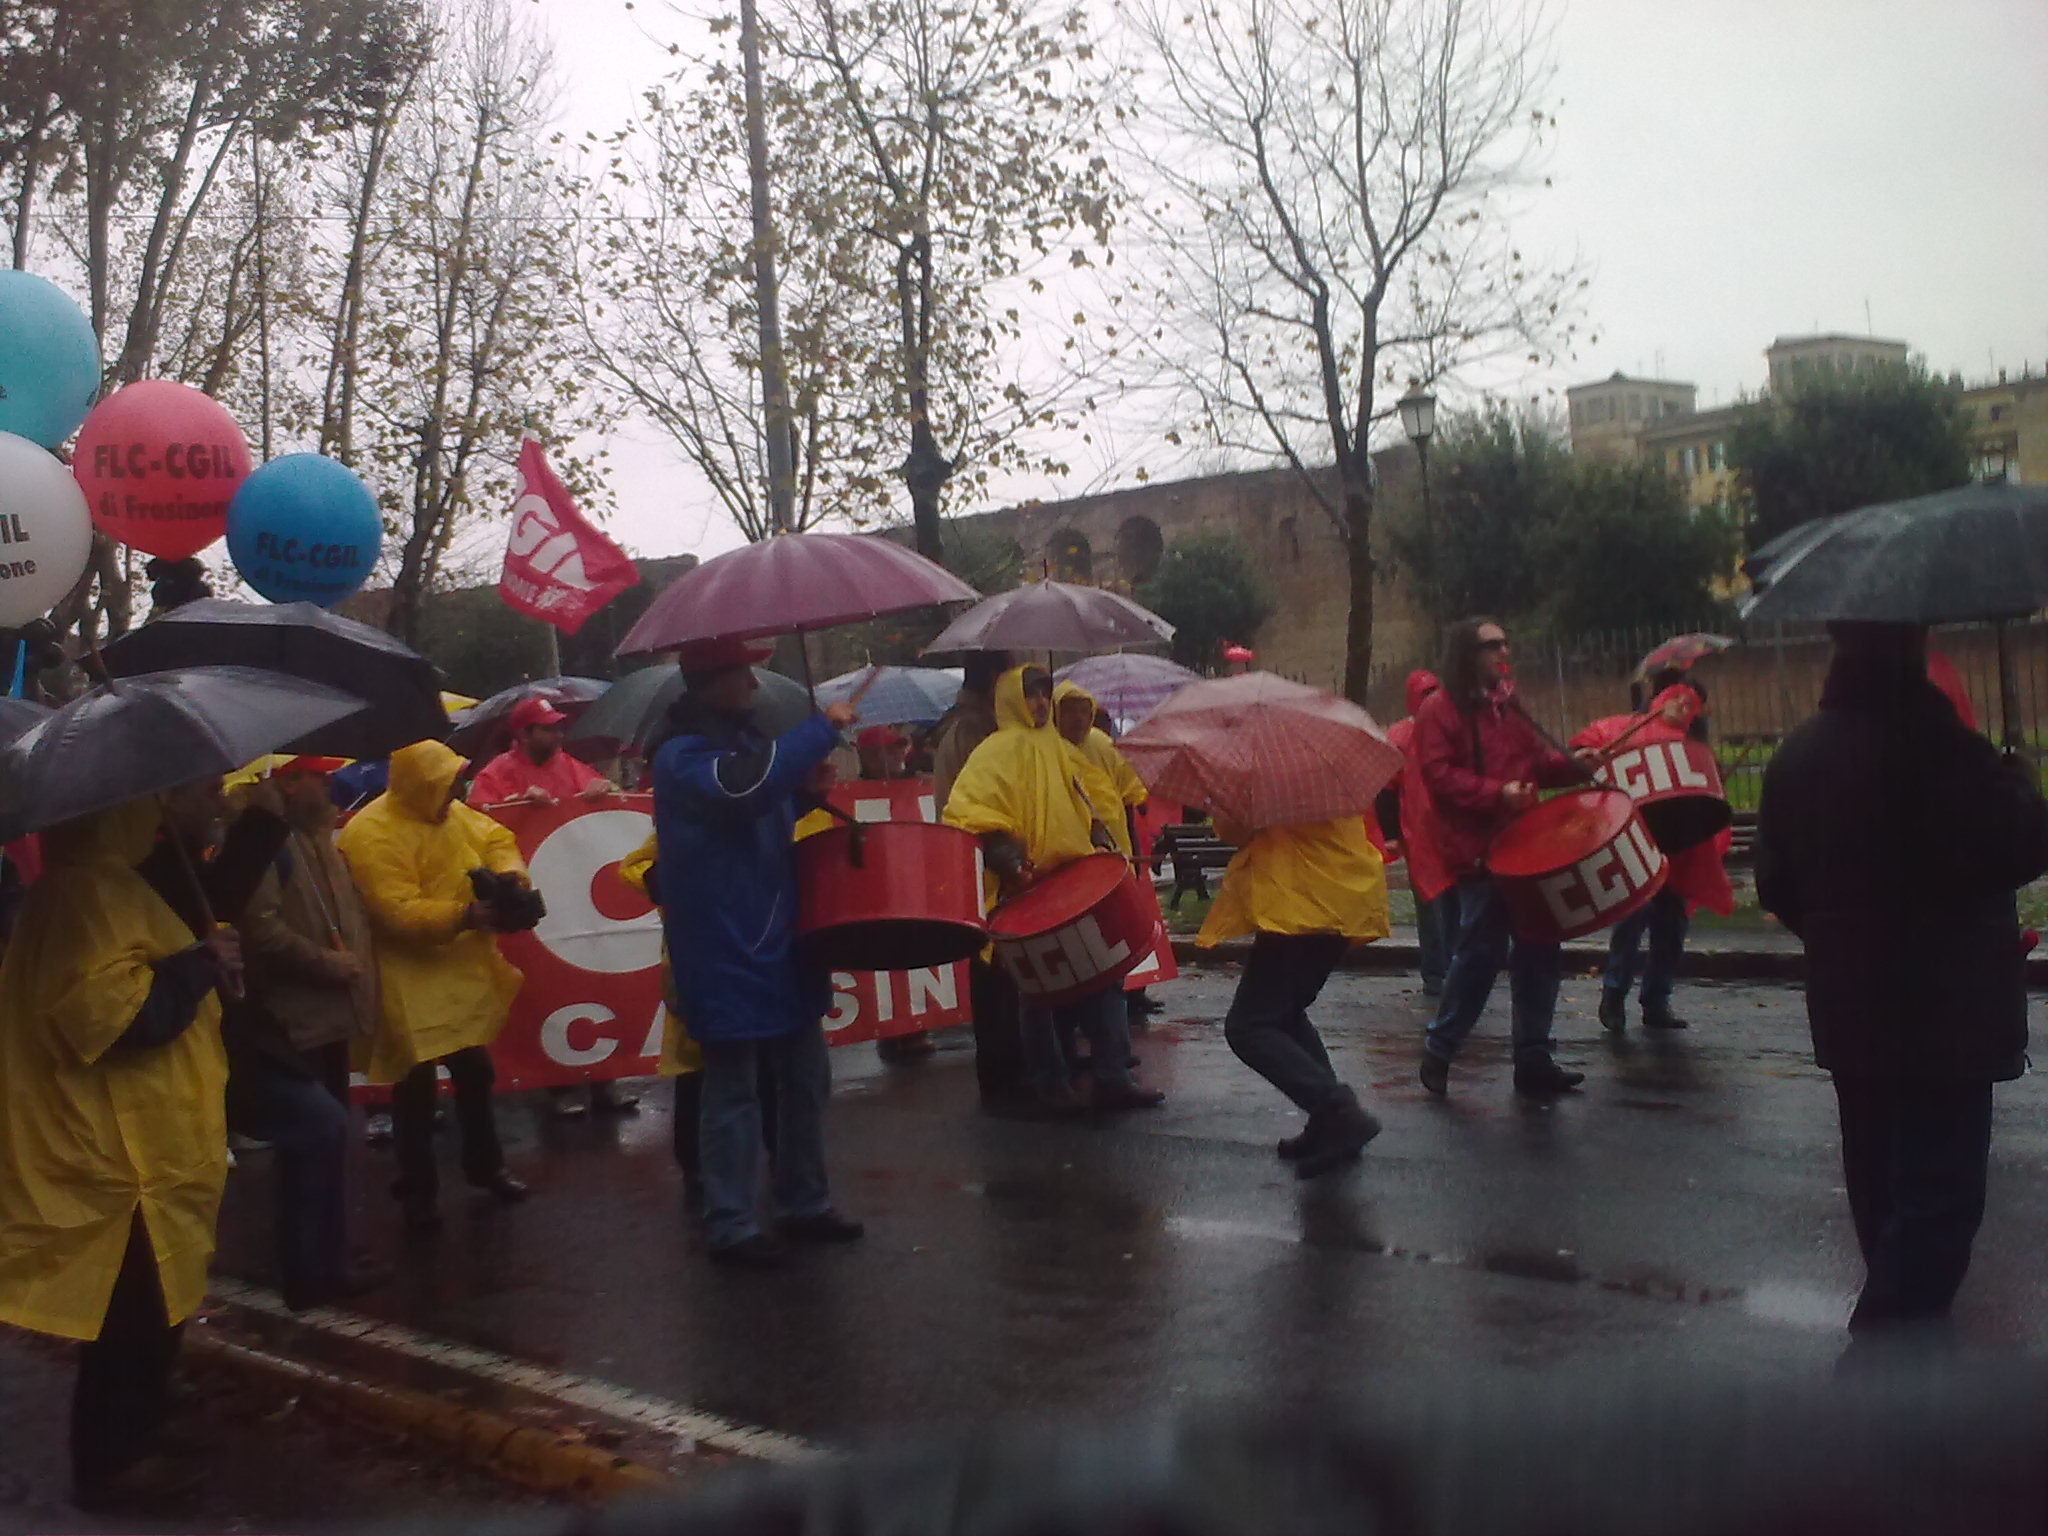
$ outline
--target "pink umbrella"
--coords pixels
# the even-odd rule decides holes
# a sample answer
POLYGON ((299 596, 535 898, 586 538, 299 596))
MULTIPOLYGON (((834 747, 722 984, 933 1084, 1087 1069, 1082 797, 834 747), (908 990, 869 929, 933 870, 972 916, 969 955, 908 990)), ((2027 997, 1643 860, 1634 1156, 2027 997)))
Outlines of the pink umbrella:
POLYGON ((1117 743, 1153 795, 1198 807, 1253 828, 1322 821, 1363 814, 1402 766, 1402 756, 1364 709, 1334 695, 1263 672, 1191 683, 1169 698, 1144 722, 1117 743))
POLYGON ((781 534, 716 557, 690 571, 666 588, 627 633, 614 654, 625 657, 669 651, 695 640, 759 638, 822 629, 931 605, 974 601, 980 594, 940 566, 894 541, 872 536, 823 533, 781 534))
POLYGON ((927 648, 928 653, 983 650, 1093 651, 1170 641, 1175 627, 1132 600, 1099 588, 1068 584, 1048 579, 987 598, 957 617, 927 648))

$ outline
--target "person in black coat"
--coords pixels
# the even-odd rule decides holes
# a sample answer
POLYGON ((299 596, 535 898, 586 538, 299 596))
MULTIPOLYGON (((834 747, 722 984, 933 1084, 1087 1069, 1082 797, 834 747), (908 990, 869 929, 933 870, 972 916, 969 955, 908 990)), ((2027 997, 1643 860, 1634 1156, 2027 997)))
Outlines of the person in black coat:
POLYGON ((1963 1279, 1983 1210, 1990 1139, 1992 1086, 2023 1071, 2027 1041, 2026 973, 2013 892, 2048 869, 2048 810, 2029 764, 2003 758, 1987 739, 1964 726, 1925 673, 1925 629, 1901 625, 1831 624, 1837 648, 1817 714, 1788 736, 1766 771, 1759 820, 1757 871, 1759 899, 1805 942, 1807 1009, 1817 1063, 1835 1078, 1849 1206, 1868 1274, 1849 1326, 1859 1337, 1908 1325, 1940 1329, 1963 1279))

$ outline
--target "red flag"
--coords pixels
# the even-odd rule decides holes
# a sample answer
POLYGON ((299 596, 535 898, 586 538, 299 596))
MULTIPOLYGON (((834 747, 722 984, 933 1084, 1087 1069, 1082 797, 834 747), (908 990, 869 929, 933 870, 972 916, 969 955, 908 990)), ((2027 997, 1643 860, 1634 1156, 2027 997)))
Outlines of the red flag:
POLYGON ((572 635, 616 594, 638 582, 638 571, 629 557, 582 516, 546 462, 540 443, 530 438, 522 443, 511 532, 498 588, 506 604, 572 635))

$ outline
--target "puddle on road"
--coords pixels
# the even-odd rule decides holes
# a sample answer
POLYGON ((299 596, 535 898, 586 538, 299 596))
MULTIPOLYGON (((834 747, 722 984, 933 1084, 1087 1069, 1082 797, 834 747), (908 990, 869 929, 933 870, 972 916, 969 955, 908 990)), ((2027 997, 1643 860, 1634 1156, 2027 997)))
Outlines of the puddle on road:
POLYGON ((1819 1331, 1838 1332, 1845 1327, 1850 1308, 1849 1299, 1838 1293, 1791 1281, 1765 1281, 1748 1287, 1737 1295, 1743 1312, 1764 1320, 1819 1331))
POLYGON ((1308 1235, 1284 1222, 1169 1215, 1163 1224, 1170 1234, 1200 1240, 1263 1240, 1317 1248, 1336 1247, 1386 1258, 1563 1285, 1584 1286, 1661 1301, 1695 1305, 1735 1302, 1749 1315, 1786 1325, 1832 1331, 1840 1328, 1848 1310, 1845 1300, 1834 1293, 1789 1282, 1769 1282, 1749 1289, 1701 1285, 1650 1264, 1632 1264, 1608 1275, 1585 1269, 1574 1250, 1499 1249, 1476 1253, 1438 1252, 1404 1247, 1368 1239, 1329 1243, 1308 1235))

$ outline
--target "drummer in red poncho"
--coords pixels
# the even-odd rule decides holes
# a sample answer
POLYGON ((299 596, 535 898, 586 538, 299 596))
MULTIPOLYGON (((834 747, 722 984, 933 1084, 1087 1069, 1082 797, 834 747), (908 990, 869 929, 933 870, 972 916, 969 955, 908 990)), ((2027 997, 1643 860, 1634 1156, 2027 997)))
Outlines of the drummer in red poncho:
POLYGON ((521 801, 553 805, 579 796, 591 802, 619 792, 617 786, 563 749, 568 717, 544 698, 536 696, 521 700, 508 717, 513 743, 476 774, 468 798, 470 804, 483 807, 521 801))
POLYGON ((1510 972, 1515 1090, 1533 1097, 1576 1089, 1585 1074, 1560 1068, 1553 1060, 1552 1024, 1561 977, 1559 944, 1528 941, 1512 933, 1504 897, 1484 862, 1494 835, 1539 801, 1539 788, 1581 784, 1587 775, 1571 758, 1549 746, 1513 702, 1513 681, 1506 632, 1491 619, 1470 618, 1452 625, 1447 635, 1441 689, 1425 698, 1415 716, 1415 750, 1441 829, 1440 846, 1457 884, 1450 895, 1459 919, 1440 1006, 1429 1027, 1419 1075, 1431 1094, 1446 1093, 1449 1064, 1481 1015, 1501 968, 1510 972))
MULTIPOLYGON (((1612 928, 1598 1014, 1603 1028, 1616 1035, 1626 1029, 1625 1006, 1645 936, 1648 940, 1648 961, 1641 971, 1640 1005, 1644 1027, 1654 1030, 1685 1029, 1688 1023, 1672 1012, 1670 1002, 1693 908, 1704 907, 1727 916, 1733 909, 1733 892, 1723 864, 1732 836, 1725 830, 1716 837, 1667 856, 1668 872, 1665 885, 1652 900, 1612 928)), ((1603 750, 1626 735, 1630 746, 1706 738, 1704 689, 1685 672, 1669 668, 1651 677, 1650 724, 1635 715, 1612 716, 1592 723, 1571 740, 1574 748, 1603 750)))
POLYGON ((1410 673, 1406 683, 1408 715, 1387 730, 1388 741, 1403 753, 1404 766, 1377 799, 1375 809, 1383 851, 1389 862, 1405 858, 1415 909, 1421 979, 1425 996, 1441 995, 1457 921, 1455 900, 1446 898, 1454 882, 1440 847, 1436 810, 1425 786, 1415 743, 1415 716, 1424 700, 1441 688, 1437 676, 1423 669, 1410 673))

